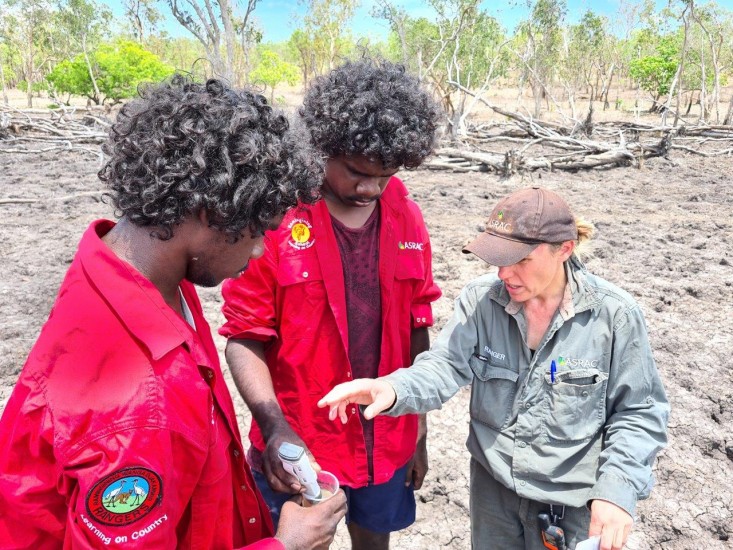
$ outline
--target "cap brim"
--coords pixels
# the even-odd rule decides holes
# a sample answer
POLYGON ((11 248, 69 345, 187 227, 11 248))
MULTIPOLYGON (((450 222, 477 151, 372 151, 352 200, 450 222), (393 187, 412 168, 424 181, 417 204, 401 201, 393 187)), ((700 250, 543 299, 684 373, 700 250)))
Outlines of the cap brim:
POLYGON ((530 254, 534 250, 542 243, 526 243, 508 239, 484 232, 479 235, 462 250, 465 253, 472 253, 477 256, 490 265, 501 267, 516 264, 530 254))

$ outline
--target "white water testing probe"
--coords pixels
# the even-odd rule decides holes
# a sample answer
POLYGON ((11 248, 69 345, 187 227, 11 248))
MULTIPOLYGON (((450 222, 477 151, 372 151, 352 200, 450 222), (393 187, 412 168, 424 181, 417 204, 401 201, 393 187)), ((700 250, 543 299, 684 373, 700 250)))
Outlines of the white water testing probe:
POLYGON ((284 469, 296 477, 298 480, 306 489, 304 496, 311 501, 321 499, 321 490, 318 484, 316 474, 312 467, 303 447, 286 442, 279 445, 278 454, 284 469))

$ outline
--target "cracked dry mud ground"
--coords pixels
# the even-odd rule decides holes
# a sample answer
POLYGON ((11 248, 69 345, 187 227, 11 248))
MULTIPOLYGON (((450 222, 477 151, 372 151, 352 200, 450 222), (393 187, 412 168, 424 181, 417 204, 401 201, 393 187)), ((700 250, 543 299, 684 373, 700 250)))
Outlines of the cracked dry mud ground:
MULTIPOLYGON (((402 173, 417 202, 421 205, 433 239, 435 276, 445 295, 435 306, 436 327, 442 326, 451 314, 452 301, 463 285, 486 269, 478 259, 460 253, 460 246, 475 234, 496 200, 517 188, 536 182, 561 192, 576 212, 597 223, 596 256, 587 263, 591 270, 628 290, 641 304, 646 316, 655 357, 671 400, 670 445, 660 456, 655 467, 657 485, 650 499, 640 504, 637 523, 627 547, 633 549, 663 548, 683 550, 733 548, 733 260, 733 194, 729 176, 733 170, 733 159, 676 155, 672 162, 658 158, 647 162, 643 169, 626 168, 570 174, 551 172, 503 180, 493 174, 463 174, 421 171, 402 173)), ((99 159, 70 153, 23 156, 0 155, 0 196, 44 199, 40 203, 0 205, 0 255, 4 262, 0 287, 0 408, 4 407, 27 354, 49 312, 58 287, 84 229, 93 218, 111 216, 111 207, 88 196, 65 202, 53 198, 102 188, 96 177, 99 159)), ((468 423, 468 389, 463 390, 440 410, 429 414, 430 471, 419 497, 416 525, 393 536, 392 547, 408 549, 469 549, 468 489, 468 454, 464 446, 468 423)), ((216 328, 221 320, 219 289, 200 291, 211 326, 216 328)), ((236 399, 243 434, 250 418, 243 403, 236 399)), ((348 548, 348 537, 342 525, 332 548, 348 548)), ((224 342, 217 336, 220 351, 224 342)))

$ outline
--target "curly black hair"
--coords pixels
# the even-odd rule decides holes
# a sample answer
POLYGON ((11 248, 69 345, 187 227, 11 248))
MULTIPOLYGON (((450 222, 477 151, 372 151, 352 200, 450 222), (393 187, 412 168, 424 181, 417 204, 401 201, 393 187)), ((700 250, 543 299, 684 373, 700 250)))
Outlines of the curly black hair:
POLYGON ((407 73, 403 66, 384 61, 374 61, 367 58, 354 62, 348 62, 313 81, 306 93, 303 105, 298 111, 311 135, 312 144, 329 157, 360 155, 381 160, 385 168, 416 168, 431 154, 435 146, 440 111, 438 106, 416 78, 407 73))
POLYGON ((135 225, 152 228, 152 234, 164 240, 172 237, 174 228, 187 216, 205 209, 211 226, 225 233, 233 243, 248 229, 255 234, 265 231, 270 221, 301 201, 309 204, 316 200, 323 177, 322 161, 309 148, 306 140, 296 138, 285 115, 272 109, 263 96, 246 90, 238 91, 213 78, 202 85, 180 74, 164 83, 141 88, 140 98, 125 105, 119 114, 103 150, 110 157, 98 175, 108 186, 110 197, 117 214, 127 217, 135 225))

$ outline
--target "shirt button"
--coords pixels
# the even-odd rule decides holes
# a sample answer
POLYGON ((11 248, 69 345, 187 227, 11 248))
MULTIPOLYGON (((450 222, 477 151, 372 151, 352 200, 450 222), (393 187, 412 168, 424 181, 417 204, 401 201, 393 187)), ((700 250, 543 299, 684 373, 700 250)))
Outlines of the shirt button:
POLYGON ((582 394, 580 394, 584 397, 587 397, 588 395, 588 391, 582 391, 582 394))
POLYGON ((529 402, 525 402, 524 404, 524 408, 527 409, 529 409, 531 405, 531 403, 529 402))
POLYGON ((525 448, 527 444, 525 443, 527 442, 522 441, 518 443, 519 447, 521 448, 525 448))
POLYGON ((309 272, 305 271, 302 275, 304 278, 308 278, 309 276, 309 272))
POLYGON ((254 524, 256 522, 256 518, 252 517, 254 518, 250 518, 249 521, 250 524, 254 524))
POLYGON ((235 449, 233 450, 233 454, 235 457, 239 457, 240 453, 237 449, 235 449))
POLYGON ((520 484, 521 486, 525 486, 526 485, 526 481, 522 480, 521 479, 520 484))
POLYGON ((243 484, 240 486, 241 490, 245 491, 247 490, 247 486, 244 484, 243 484))
POLYGON ((214 375, 212 371, 208 371, 207 373, 207 377, 210 379, 212 379, 214 375))

